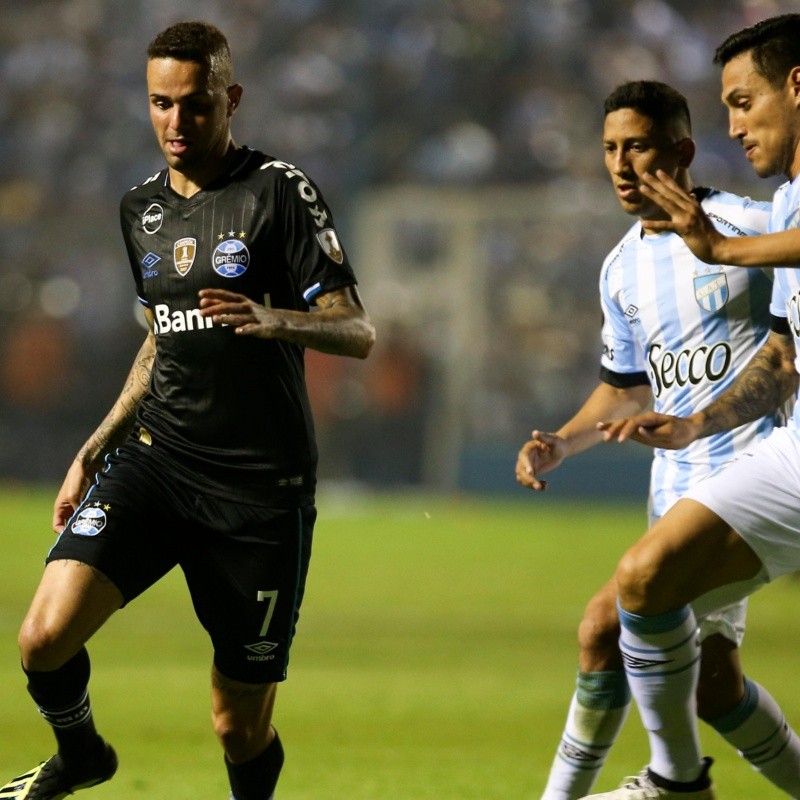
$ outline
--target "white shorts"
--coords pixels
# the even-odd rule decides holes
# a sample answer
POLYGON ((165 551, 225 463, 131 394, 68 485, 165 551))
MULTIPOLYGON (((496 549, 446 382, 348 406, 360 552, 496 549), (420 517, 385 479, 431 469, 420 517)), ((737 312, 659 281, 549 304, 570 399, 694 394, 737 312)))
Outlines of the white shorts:
POLYGON ((697 620, 701 642, 713 634, 720 634, 740 647, 744 638, 747 606, 747 598, 725 605, 719 606, 711 593, 691 604, 697 620), (708 603, 704 602, 707 597, 708 603))
POLYGON ((761 578, 760 583, 800 570, 800 431, 786 427, 776 429, 765 439, 727 466, 707 477, 686 493, 684 497, 701 503, 729 524, 747 543, 762 561, 766 576, 761 578))

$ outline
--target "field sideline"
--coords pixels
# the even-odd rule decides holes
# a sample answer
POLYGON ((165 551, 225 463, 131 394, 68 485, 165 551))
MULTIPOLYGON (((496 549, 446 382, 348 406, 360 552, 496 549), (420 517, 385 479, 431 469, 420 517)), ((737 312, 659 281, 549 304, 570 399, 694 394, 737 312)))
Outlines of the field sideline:
MULTIPOLYGON (((622 548, 642 530, 643 510, 638 506, 568 504, 565 498, 525 496, 515 500, 417 495, 377 496, 323 492, 310 579, 288 681, 279 693, 276 720, 288 753, 278 800, 501 800, 538 797, 555 748, 573 685, 576 660, 575 631, 586 598, 609 574, 622 548)), ((80 794, 98 800, 228 800, 221 754, 210 730, 207 687, 210 657, 205 635, 196 622, 180 575, 174 574, 109 622, 90 644, 95 672, 91 687, 98 727, 118 749, 122 767, 113 782, 80 794)), ((53 490, 0 488, 4 579, 0 585, 0 783, 52 754, 53 740, 25 693, 14 639, 50 543, 49 522, 53 490)), ((795 727, 800 727, 800 691, 793 680, 800 666, 798 613, 800 583, 784 579, 755 596, 742 658, 749 674, 772 691, 795 727)), ((717 760, 714 772, 719 800, 771 800, 785 796, 758 777, 712 729, 701 729, 706 752, 717 760)), ((646 762, 646 745, 634 710, 601 778, 597 790, 609 789, 646 762)))

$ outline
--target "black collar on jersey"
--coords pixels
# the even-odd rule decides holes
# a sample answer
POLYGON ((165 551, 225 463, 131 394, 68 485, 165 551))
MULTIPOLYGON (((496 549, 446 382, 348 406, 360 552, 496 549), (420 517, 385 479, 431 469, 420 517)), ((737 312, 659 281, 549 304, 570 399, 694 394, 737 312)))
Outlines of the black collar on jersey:
POLYGON ((710 187, 701 187, 695 187, 689 192, 700 202, 706 199, 716 191, 710 187))
MULTIPOLYGON (((256 151, 246 146, 241 146, 236 148, 231 157, 230 168, 201 188, 199 194, 207 189, 214 188, 217 184, 226 182, 231 178, 235 177, 247 164, 256 151)), ((165 172, 164 186, 172 189, 170 179, 170 173, 168 168, 165 172)))

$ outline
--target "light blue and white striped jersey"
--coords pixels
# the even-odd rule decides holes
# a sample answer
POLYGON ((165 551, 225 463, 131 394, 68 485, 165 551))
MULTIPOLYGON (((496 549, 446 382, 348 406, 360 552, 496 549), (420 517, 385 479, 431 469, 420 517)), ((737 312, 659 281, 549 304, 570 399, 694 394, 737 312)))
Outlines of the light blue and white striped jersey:
MULTIPOLYGON (((604 317, 601 379, 618 387, 649 383, 653 391, 655 411, 684 417, 703 407, 727 389, 769 334, 769 301, 772 291, 772 271, 706 264, 697 259, 676 234, 645 235, 638 221, 606 258, 600 276, 600 293, 604 317)), ((660 516, 701 477, 735 457, 759 438, 769 433, 779 417, 775 416, 697 441, 680 451, 655 449, 650 486, 650 509, 653 516, 660 516)), ((723 235, 751 235, 766 232, 771 205, 717 190, 698 190, 703 208, 723 235)))
MULTIPOLYGON (((776 268, 770 313, 787 320, 795 342, 795 369, 800 373, 800 268, 776 268)), ((800 177, 780 186, 774 196, 772 213, 768 229, 770 233, 800 227, 800 177)), ((790 424, 793 429, 800 429, 800 402, 795 402, 790 424)))

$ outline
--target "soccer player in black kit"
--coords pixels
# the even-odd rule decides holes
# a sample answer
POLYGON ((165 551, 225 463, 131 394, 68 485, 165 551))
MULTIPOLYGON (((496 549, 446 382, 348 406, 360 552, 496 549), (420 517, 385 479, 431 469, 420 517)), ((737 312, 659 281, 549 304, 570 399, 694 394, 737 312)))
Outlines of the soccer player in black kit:
POLYGON ((283 749, 271 721, 277 683, 284 680, 309 560, 314 519, 316 447, 303 370, 303 348, 364 359, 374 343, 375 330, 357 294, 355 278, 318 188, 299 168, 233 142, 229 125, 243 91, 233 80, 230 51, 223 33, 206 23, 188 22, 171 26, 156 37, 148 48, 147 75, 151 120, 168 167, 125 194, 121 204, 122 230, 139 297, 150 328, 118 400, 73 461, 55 503, 53 526, 59 535, 18 638, 30 695, 57 739, 57 754, 0 789, 5 800, 54 800, 109 779, 117 769, 116 753, 95 730, 88 691, 90 661, 84 643, 118 609, 136 597, 178 564, 183 569, 197 615, 213 643, 212 721, 224 753, 233 800, 267 800, 272 796, 283 761, 283 749))

